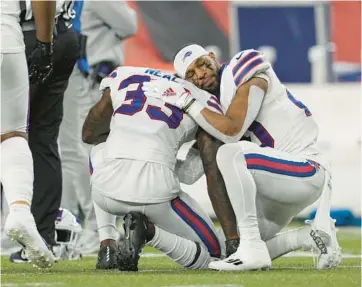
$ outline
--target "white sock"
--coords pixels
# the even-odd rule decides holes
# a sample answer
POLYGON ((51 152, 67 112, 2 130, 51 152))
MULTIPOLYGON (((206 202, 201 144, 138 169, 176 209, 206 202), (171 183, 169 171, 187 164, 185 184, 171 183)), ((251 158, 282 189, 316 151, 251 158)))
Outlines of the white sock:
POLYGON ((153 239, 146 244, 156 248, 164 253, 174 261, 184 267, 191 269, 206 269, 211 259, 208 252, 201 246, 192 241, 170 233, 156 226, 155 227, 155 235, 153 239))
POLYGON ((255 240, 260 239, 260 234, 258 226, 255 201, 256 195, 256 187, 255 182, 250 172, 247 168, 244 155, 239 144, 225 144, 219 148, 217 156, 217 163, 224 180, 228 195, 236 217, 241 240, 255 240))
POLYGON ((307 248, 311 245, 310 240, 311 240, 309 235, 310 231, 310 226, 306 226, 301 228, 292 230, 288 230, 280 233, 276 235, 272 238, 266 242, 267 247, 271 258, 273 260, 283 255, 301 248, 307 248))
POLYGON ((116 223, 116 215, 111 214, 107 212, 102 209, 93 201, 94 208, 96 216, 97 223, 100 242, 106 239, 118 240, 117 239, 117 230, 115 225, 116 223))
POLYGON ((25 204, 12 204, 10 207, 10 212, 30 212, 30 206, 25 204))
POLYGON ((7 202, 10 208, 10 212, 12 212, 13 208, 18 208, 19 205, 25 205, 21 208, 26 208, 26 204, 12 204, 17 201, 23 201, 29 204, 27 207, 29 209, 32 201, 33 193, 33 183, 34 179, 33 166, 33 160, 31 152, 26 139, 22 137, 13 137, 6 140, 1 143, 1 167, 2 169, 0 177, 7 202))

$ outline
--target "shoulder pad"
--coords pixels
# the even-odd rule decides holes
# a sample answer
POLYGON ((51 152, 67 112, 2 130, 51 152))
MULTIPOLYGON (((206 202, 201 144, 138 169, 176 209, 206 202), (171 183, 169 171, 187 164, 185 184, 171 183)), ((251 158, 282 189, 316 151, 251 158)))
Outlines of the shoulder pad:
POLYGON ((246 82, 251 79, 254 75, 265 71, 271 67, 270 63, 265 60, 264 56, 261 52, 256 50, 251 49, 249 50, 245 50, 240 52, 234 56, 230 62, 229 66, 231 66, 234 82, 237 88, 238 87, 246 82))

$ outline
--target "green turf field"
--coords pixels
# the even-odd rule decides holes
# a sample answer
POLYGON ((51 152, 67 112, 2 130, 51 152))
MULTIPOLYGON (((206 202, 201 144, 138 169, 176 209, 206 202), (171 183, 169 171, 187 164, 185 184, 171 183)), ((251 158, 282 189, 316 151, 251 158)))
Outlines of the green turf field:
POLYGON ((145 256, 141 258, 139 266, 140 272, 136 273, 124 273, 117 271, 95 271, 96 256, 86 257, 79 261, 68 261, 58 262, 52 269, 45 271, 39 271, 28 264, 13 264, 9 262, 7 256, 2 256, 1 263, 1 282, 3 287, 30 286, 56 286, 63 287, 68 286, 91 287, 119 287, 166 286, 219 287, 223 286, 232 287, 295 287, 299 286, 318 287, 329 287, 333 286, 346 287, 361 286, 361 238, 359 230, 344 230, 339 233, 339 238, 345 257, 337 270, 330 270, 318 271, 313 268, 313 260, 304 253, 294 253, 293 256, 281 258, 273 262, 273 269, 269 271, 234 272, 230 273, 211 271, 190 271, 182 269, 170 260, 151 248, 147 248, 144 252, 145 256))

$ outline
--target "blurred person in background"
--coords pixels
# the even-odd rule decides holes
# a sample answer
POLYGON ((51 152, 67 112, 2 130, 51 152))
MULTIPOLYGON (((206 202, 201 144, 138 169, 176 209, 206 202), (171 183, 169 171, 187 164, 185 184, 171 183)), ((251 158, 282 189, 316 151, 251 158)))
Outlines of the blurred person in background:
MULTIPOLYGON (((56 7, 55 24, 53 33, 54 53, 50 56, 48 48, 36 38, 35 24, 30 2, 26 1, 20 1, 21 14, 20 19, 24 37, 26 56, 28 60, 34 58, 33 49, 37 50, 35 56, 45 55, 53 58, 53 71, 46 81, 33 81, 31 76, 30 96, 29 129, 29 145, 34 161, 34 190, 31 208, 39 232, 47 244, 51 247, 56 245, 55 236, 55 222, 61 201, 62 185, 61 163, 58 148, 58 137, 59 129, 63 116, 63 96, 68 84, 69 78, 77 58, 78 50, 78 38, 72 27, 72 21, 75 15, 73 8, 73 1, 56 0, 56 7)), ((29 261, 22 249, 10 255, 10 260, 17 263, 29 261)), ((32 70, 30 64, 30 77, 32 70)), ((42 61, 38 60, 40 66, 42 61)))
MULTIPOLYGON (((90 109, 100 98, 99 86, 101 79, 107 75, 118 66, 122 66, 124 61, 123 50, 123 41, 137 32, 137 13, 123 1, 86 1, 77 7, 81 10, 80 22, 76 21, 74 27, 79 33, 81 50, 79 59, 73 71, 68 88, 65 94, 64 105, 65 116, 60 130, 60 146, 62 158, 63 174, 63 190, 62 207, 67 208, 77 215, 79 206, 84 216, 85 228, 80 242, 83 254, 96 252, 99 248, 99 244, 96 217, 90 191, 90 178, 88 164, 88 155, 91 147, 81 141, 81 132, 83 123, 90 109)), ((105 249, 100 254, 105 254, 105 249)))

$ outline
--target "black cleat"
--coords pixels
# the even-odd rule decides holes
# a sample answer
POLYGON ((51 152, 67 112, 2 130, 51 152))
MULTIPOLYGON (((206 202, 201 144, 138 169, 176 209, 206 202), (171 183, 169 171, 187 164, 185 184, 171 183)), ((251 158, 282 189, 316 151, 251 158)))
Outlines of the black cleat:
POLYGON ((10 258, 9 258, 12 263, 28 263, 29 261, 25 254, 25 249, 23 248, 18 251, 10 254, 10 258))
POLYGON ((239 238, 237 239, 226 240, 225 245, 226 243, 226 257, 228 257, 237 251, 237 247, 238 248, 240 243, 240 239, 239 238))
POLYGON ((113 246, 106 246, 102 248, 101 248, 99 252, 98 253, 98 259, 96 265, 96 269, 106 270, 109 269, 116 269, 118 268, 119 254, 119 249, 113 246))
POLYGON ((140 256, 140 254, 147 241, 147 231, 148 221, 145 215, 138 212, 131 212, 126 214, 124 218, 124 223, 123 225, 125 233, 124 239, 120 246, 120 256, 118 264, 119 270, 124 271, 138 271, 138 263, 140 256))

